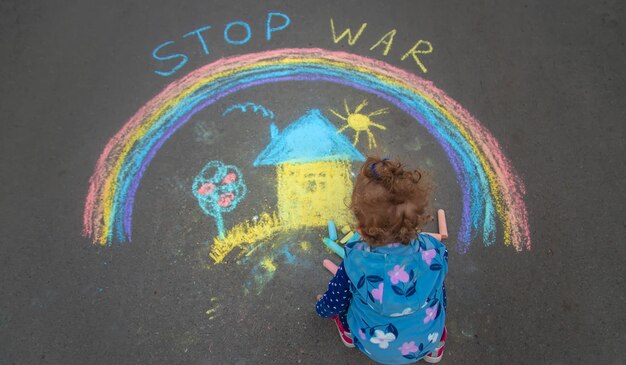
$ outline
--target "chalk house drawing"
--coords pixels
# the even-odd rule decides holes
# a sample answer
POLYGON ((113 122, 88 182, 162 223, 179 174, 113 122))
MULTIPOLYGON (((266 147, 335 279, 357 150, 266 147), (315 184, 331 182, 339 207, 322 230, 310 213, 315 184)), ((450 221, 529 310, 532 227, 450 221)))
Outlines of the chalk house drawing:
POLYGON ((267 166, 276 166, 277 182, 277 213, 264 213, 257 222, 248 221, 235 226, 223 237, 218 237, 214 241, 210 255, 216 263, 221 262, 228 253, 244 244, 250 245, 256 242, 270 238, 274 233, 310 227, 321 227, 326 225, 329 219, 333 219, 339 224, 348 224, 351 220, 347 206, 353 186, 350 171, 351 161, 364 161, 365 157, 354 147, 317 108, 309 111, 281 131, 272 123, 270 127, 270 142, 253 163, 254 167, 267 166))

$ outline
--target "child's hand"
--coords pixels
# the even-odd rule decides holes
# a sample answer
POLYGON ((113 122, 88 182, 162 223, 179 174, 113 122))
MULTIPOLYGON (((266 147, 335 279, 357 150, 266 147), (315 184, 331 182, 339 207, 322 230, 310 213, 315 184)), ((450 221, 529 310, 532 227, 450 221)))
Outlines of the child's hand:
POLYGON ((324 296, 322 294, 318 294, 317 297, 317 301, 318 301, 324 296))

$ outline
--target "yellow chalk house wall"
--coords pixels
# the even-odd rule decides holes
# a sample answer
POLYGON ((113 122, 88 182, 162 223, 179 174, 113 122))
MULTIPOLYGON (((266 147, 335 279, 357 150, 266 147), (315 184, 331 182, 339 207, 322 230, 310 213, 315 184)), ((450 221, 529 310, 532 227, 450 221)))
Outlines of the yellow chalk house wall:
POLYGON ((277 193, 278 215, 283 228, 294 229, 305 227, 317 227, 327 225, 329 219, 333 219, 339 226, 348 224, 353 220, 348 207, 353 187, 350 175, 350 163, 346 161, 320 161, 309 163, 282 163, 277 166, 277 193))

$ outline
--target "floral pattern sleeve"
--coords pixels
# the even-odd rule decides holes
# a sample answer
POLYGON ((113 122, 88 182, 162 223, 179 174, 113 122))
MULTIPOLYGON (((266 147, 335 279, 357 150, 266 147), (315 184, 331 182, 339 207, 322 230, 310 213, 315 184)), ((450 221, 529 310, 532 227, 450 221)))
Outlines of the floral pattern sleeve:
POLYGON ((328 285, 328 290, 316 304, 316 311, 320 317, 331 317, 334 315, 340 315, 346 312, 349 306, 352 295, 350 288, 351 281, 345 271, 344 265, 342 261, 335 275, 330 281, 328 285))

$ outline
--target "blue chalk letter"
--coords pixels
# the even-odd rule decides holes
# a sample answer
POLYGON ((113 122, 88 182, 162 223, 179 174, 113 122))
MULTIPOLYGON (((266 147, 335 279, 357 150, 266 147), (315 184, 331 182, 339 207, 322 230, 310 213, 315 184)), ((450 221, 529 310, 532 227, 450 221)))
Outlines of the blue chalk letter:
POLYGON ((290 23, 290 18, 286 15, 281 13, 273 12, 269 12, 268 15, 266 25, 266 37, 268 41, 271 40, 271 33, 277 31, 285 29, 290 23), (277 27, 271 27, 271 21, 273 16, 278 16, 283 18, 285 22, 281 25, 277 27))
POLYGON ((203 48, 204 53, 207 55, 209 54, 209 51, 205 41, 202 35, 201 36, 201 32, 207 30, 211 28, 211 26, 207 26, 203 27, 183 35, 183 39, 194 34, 196 34, 203 48))
POLYGON ((173 41, 169 41, 160 45, 154 49, 152 55, 156 60, 163 61, 180 58, 181 60, 176 66, 169 71, 163 72, 165 71, 157 71, 159 70, 153 71, 157 74, 166 77, 171 75, 181 68, 185 64, 187 63, 188 59, 187 55, 181 54, 176 54, 165 56, 160 56, 156 53, 162 48, 166 46, 174 43, 173 41))
POLYGON ((227 43, 235 45, 241 45, 246 43, 250 40, 251 36, 251 30, 249 24, 245 22, 241 21, 237 21, 227 24, 224 30, 224 39, 227 43), (244 39, 236 41, 235 40, 231 40, 228 34, 230 28, 235 25, 238 25, 243 27, 246 31, 246 36, 244 39))

